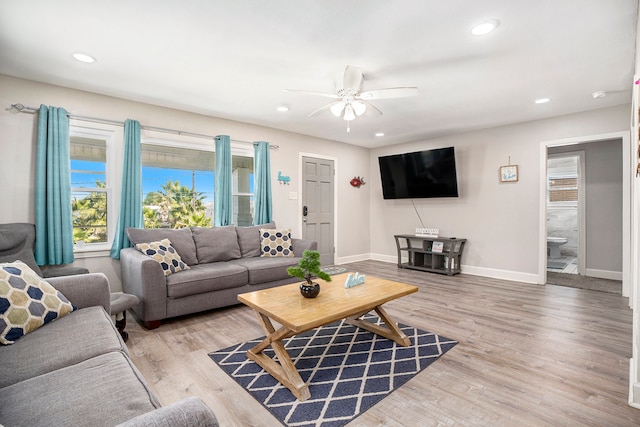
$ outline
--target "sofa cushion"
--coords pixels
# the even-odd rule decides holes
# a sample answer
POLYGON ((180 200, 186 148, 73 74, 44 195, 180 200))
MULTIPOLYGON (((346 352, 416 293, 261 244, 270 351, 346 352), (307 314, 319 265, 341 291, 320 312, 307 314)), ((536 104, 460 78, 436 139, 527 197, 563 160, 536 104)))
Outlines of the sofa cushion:
POLYGON ((241 252, 241 257, 259 257, 261 253, 261 245, 260 228, 275 229, 275 222, 272 222, 265 224, 247 227, 236 227, 236 231, 241 252))
POLYGON ((260 284, 285 279, 289 279, 293 276, 288 275, 286 268, 297 265, 301 258, 299 257, 252 257, 250 258, 245 258, 229 261, 229 263, 245 267, 248 271, 248 284, 253 285, 260 284))
POLYGON ((165 276, 168 276, 174 273, 189 269, 189 266, 184 263, 169 239, 164 239, 158 242, 142 243, 136 244, 135 248, 160 264, 165 276))
POLYGON ((195 241, 198 264, 232 260, 241 257, 236 230, 234 225, 229 226, 215 227, 192 227, 193 240, 195 241))
POLYGON ((12 344, 21 337, 47 323, 71 313, 75 308, 58 290, 42 279, 30 268, 24 262, 17 262, 0 264, 0 344, 12 344))
POLYGON ((294 253, 291 244, 291 238, 290 229, 260 229, 261 243, 262 252, 261 257, 293 257, 294 253))
POLYGON ((246 285, 248 281, 248 273, 244 267, 238 265, 230 264, 234 261, 230 261, 195 265, 189 270, 167 277, 167 293, 169 298, 179 298, 224 289, 238 287, 246 285))
POLYGON ((127 351, 117 332, 109 315, 98 305, 77 310, 28 334, 20 339, 16 344, 2 348, 2 363, 0 363, 0 388, 68 366, 76 364, 101 354, 112 351, 127 351))
POLYGON ((196 253, 196 248, 192 236, 190 228, 174 229, 149 229, 127 228, 126 232, 129 239, 134 246, 140 243, 148 243, 162 240, 163 239, 169 239, 177 252, 185 263, 190 266, 198 263, 196 253))
POLYGON ((0 424, 7 426, 113 426, 150 411, 160 406, 147 387, 139 372, 123 352, 109 352, 70 366, 23 381, 0 389, 0 424))

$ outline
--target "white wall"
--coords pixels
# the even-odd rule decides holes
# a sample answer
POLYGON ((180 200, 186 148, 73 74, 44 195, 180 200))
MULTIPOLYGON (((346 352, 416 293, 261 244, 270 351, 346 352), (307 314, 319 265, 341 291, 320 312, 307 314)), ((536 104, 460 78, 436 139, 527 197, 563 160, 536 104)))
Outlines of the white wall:
MULTIPOLYGON (((299 200, 289 200, 289 192, 301 192, 299 176, 299 153, 307 153, 337 158, 336 262, 372 258, 395 262, 396 256, 393 234, 412 233, 419 222, 410 200, 382 200, 377 156, 448 146, 455 146, 459 180, 460 197, 456 199, 416 199, 415 204, 426 225, 440 228, 442 235, 469 239, 462 262, 465 272, 535 282, 538 264, 538 232, 539 145, 539 141, 628 130, 629 106, 622 106, 515 125, 500 127, 371 150, 340 143, 238 122, 204 116, 0 75, 0 130, 0 181, 12 184, 3 186, 4 205, 0 213, 0 222, 33 222, 34 138, 36 115, 10 113, 6 110, 13 102, 35 107, 44 104, 64 107, 73 114, 120 120, 133 117, 143 125, 176 129, 205 134, 229 134, 234 139, 247 141, 266 140, 281 147, 270 154, 273 174, 274 218, 279 225, 291 227, 294 235, 300 235, 300 217, 299 200), (520 180, 516 183, 498 183, 498 167, 507 164, 510 155, 512 164, 519 164, 520 180), (278 185, 275 175, 279 170, 291 177, 291 186, 278 185), (349 180, 355 175, 364 177, 367 184, 359 189, 349 186, 349 180)), ((107 258, 89 258, 75 261, 95 271, 103 271, 109 275, 115 290, 120 288, 118 262, 107 258)))
MULTIPOLYGON (((0 178, 3 204, 0 210, 0 223, 17 222, 34 222, 34 184, 36 115, 10 113, 7 109, 12 103, 21 103, 26 106, 37 107, 41 104, 63 107, 72 114, 122 121, 128 118, 139 120, 142 125, 180 130, 209 135, 228 134, 233 139, 244 141, 266 140, 281 147, 271 151, 273 203, 273 216, 278 226, 291 227, 294 236, 300 236, 300 212, 297 200, 289 200, 289 191, 301 192, 298 165, 300 152, 337 157, 336 188, 339 202, 336 207, 336 225, 338 233, 336 243, 337 257, 346 257, 369 253, 369 193, 366 186, 358 190, 347 184, 354 175, 367 176, 369 172, 369 150, 360 147, 273 129, 170 109, 0 75, 0 178), (276 179, 277 170, 291 177, 291 186, 279 185, 276 179)), ((109 277, 113 290, 121 290, 119 262, 108 258, 95 258, 77 259, 75 264, 86 266, 93 271, 102 271, 109 277)))
POLYGON ((461 263, 464 272, 536 283, 538 279, 539 237, 539 188, 541 184, 540 167, 540 141, 629 130, 629 105, 614 107, 519 124, 493 128, 372 150, 370 158, 371 177, 369 181, 371 194, 371 253, 373 258, 395 262, 396 252, 393 234, 413 233, 420 224, 410 200, 383 200, 378 169, 378 156, 450 146, 455 146, 460 197, 456 199, 414 199, 415 204, 426 227, 440 228, 440 235, 468 239, 461 263), (519 181, 515 183, 500 183, 498 177, 499 166, 508 164, 510 155, 511 163, 519 165, 519 181))

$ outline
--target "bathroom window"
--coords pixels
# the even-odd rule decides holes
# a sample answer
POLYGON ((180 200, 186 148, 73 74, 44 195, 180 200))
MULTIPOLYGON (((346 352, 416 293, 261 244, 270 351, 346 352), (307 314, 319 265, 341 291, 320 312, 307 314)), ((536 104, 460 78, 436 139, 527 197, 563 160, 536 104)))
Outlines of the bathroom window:
POLYGON ((577 176, 550 176, 548 180, 548 202, 552 204, 576 205, 578 200, 578 181, 577 176))

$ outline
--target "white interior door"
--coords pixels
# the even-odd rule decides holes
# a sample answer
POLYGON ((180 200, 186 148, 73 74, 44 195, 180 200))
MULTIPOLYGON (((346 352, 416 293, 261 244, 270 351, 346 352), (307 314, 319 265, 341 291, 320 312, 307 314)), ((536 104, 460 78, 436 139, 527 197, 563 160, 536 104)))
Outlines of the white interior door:
POLYGON ((334 162, 331 160, 302 156, 302 177, 303 181, 302 196, 303 215, 302 230, 303 238, 317 241, 322 265, 334 265, 334 162))

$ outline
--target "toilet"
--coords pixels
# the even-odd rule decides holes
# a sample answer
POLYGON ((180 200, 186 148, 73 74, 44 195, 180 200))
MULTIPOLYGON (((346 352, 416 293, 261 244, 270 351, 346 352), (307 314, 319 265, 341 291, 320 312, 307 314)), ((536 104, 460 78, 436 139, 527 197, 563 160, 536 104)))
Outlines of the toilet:
POLYGON ((561 256, 560 250, 560 246, 568 242, 568 238, 558 237, 551 237, 547 236, 547 246, 550 258, 560 258, 561 256))

